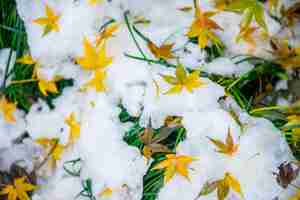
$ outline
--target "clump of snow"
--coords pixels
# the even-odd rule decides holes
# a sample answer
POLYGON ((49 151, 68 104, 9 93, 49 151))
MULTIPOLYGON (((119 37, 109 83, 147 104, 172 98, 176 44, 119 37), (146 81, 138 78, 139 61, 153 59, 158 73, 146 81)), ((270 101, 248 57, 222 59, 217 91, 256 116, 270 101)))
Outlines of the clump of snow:
MULTIPOLYGON (((224 178, 223 177, 226 172, 231 173, 240 182, 245 199, 252 199, 263 200, 268 198, 272 199, 280 195, 280 199, 284 200, 288 198, 287 194, 289 190, 285 191, 277 184, 273 172, 277 172, 277 168, 282 162, 293 159, 292 158, 289 148, 284 139, 268 120, 251 118, 252 124, 248 124, 245 131, 241 133, 233 119, 229 115, 228 113, 220 109, 213 110, 215 111, 186 113, 184 116, 184 125, 187 130, 187 139, 178 146, 178 153, 199 157, 198 161, 191 165, 192 171, 190 170, 191 181, 189 182, 181 177, 176 177, 162 189, 159 195, 159 200, 178 199, 194 199, 198 194, 206 181, 211 181, 224 178), (210 142, 207 136, 223 141, 225 141, 227 134, 227 130, 230 126, 234 140, 239 146, 239 151, 232 157, 215 152, 216 147, 210 142)), ((212 200, 217 198, 216 191, 210 195, 206 196, 205 199, 212 200)), ((241 199, 238 195, 231 192, 228 199, 241 199)))
POLYGON ((208 73, 224 75, 235 75, 239 76, 250 71, 254 68, 254 66, 247 62, 243 62, 238 64, 233 63, 235 62, 233 61, 238 59, 233 59, 235 60, 225 57, 220 57, 213 60, 213 61, 205 65, 201 68, 202 70, 208 73))

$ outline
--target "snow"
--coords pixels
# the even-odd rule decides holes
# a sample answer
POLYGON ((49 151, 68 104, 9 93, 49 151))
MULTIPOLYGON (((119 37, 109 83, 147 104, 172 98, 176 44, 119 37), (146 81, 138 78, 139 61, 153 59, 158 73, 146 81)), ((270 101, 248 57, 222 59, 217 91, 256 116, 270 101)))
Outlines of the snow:
MULTIPOLYGON (((42 188, 33 196, 33 200, 71 200, 82 190, 81 181, 91 178, 93 183, 94 195, 98 195, 105 187, 111 187, 114 192, 107 200, 140 200, 142 193, 142 181, 148 167, 146 161, 137 149, 129 146, 122 139, 126 130, 118 118, 120 102, 132 116, 141 116, 140 124, 145 127, 151 118, 153 127, 158 128, 162 126, 166 117, 172 115, 183 117, 183 124, 187 131, 187 139, 178 146, 178 154, 192 155, 200 158, 191 165, 191 183, 179 176, 177 176, 164 186, 159 195, 159 200, 194 199, 205 181, 222 178, 225 172, 230 172, 240 180, 246 200, 260 200, 271 199, 277 195, 282 195, 280 200, 285 200, 290 190, 284 191, 278 186, 272 173, 281 162, 293 159, 286 143, 277 129, 268 120, 252 118, 230 101, 226 100, 225 104, 233 106, 246 128, 242 130, 219 101, 225 94, 224 88, 206 78, 202 78, 206 85, 190 93, 185 90, 179 94, 173 95, 164 94, 171 86, 162 79, 161 74, 174 75, 175 69, 163 67, 157 64, 150 65, 146 62, 134 60, 124 56, 125 52, 134 55, 139 55, 123 20, 123 12, 130 9, 130 18, 141 15, 152 21, 148 26, 140 25, 136 26, 157 44, 161 44, 171 35, 167 42, 175 42, 176 54, 185 67, 227 76, 240 76, 254 67, 246 62, 236 64, 231 55, 248 53, 247 46, 244 42, 236 44, 234 36, 239 32, 240 15, 226 12, 217 14, 214 19, 226 31, 217 33, 227 47, 225 56, 216 59, 209 63, 205 61, 207 55, 194 44, 188 44, 185 51, 181 48, 186 42, 185 32, 193 19, 193 12, 185 13, 176 9, 193 3, 189 0, 155 0, 151 1, 129 0, 115 0, 91 7, 85 0, 72 1, 46 0, 41 1, 31 0, 17 0, 18 11, 25 23, 31 55, 42 65, 38 72, 45 78, 51 79, 57 75, 74 79, 74 87, 64 89, 63 94, 54 101, 55 109, 51 110, 44 102, 40 101, 34 104, 26 116, 20 111, 16 112, 17 123, 13 125, 5 123, 0 114, 0 155, 11 155, 5 161, 0 160, 0 166, 7 169, 10 164, 24 157, 27 165, 32 168, 32 157, 40 157, 39 151, 28 148, 33 141, 40 138, 58 138, 61 144, 67 145, 70 130, 64 120, 73 112, 81 127, 81 135, 77 142, 66 150, 55 171, 49 171, 46 166, 39 172, 42 188), (107 68, 107 92, 97 94, 92 88, 85 92, 79 89, 92 77, 93 73, 84 71, 74 63, 74 58, 83 54, 83 38, 87 37, 90 41, 94 41, 99 28, 112 17, 119 23, 119 31, 106 43, 108 54, 113 56, 113 63, 107 68), (61 16, 59 20, 60 30, 41 37, 42 27, 31 21, 44 15, 45 4, 47 4, 61 16), (232 131, 234 140, 241 145, 235 157, 229 157, 216 153, 207 136, 224 141, 229 127, 232 131), (81 177, 70 177, 63 169, 63 163, 80 157, 83 161, 81 177), (31 138, 25 145, 12 145, 12 141, 26 131, 29 133, 31 138), (160 92, 158 97, 154 79, 159 86, 160 92)), ((270 57, 266 50, 269 44, 265 41, 258 41, 258 47, 254 54, 265 57, 270 57)), ((0 50, 0 76, 4 68, 8 50, 0 50)), ((278 24, 268 16, 267 21, 271 34, 278 32, 278 24)), ((211 1, 201 1, 201 6, 206 10, 212 9, 211 1)), ((152 58, 143 41, 138 40, 148 56, 152 58)), ((231 193, 228 199, 233 200, 239 197, 231 193)), ((206 197, 207 200, 216 199, 216 194, 206 197)))

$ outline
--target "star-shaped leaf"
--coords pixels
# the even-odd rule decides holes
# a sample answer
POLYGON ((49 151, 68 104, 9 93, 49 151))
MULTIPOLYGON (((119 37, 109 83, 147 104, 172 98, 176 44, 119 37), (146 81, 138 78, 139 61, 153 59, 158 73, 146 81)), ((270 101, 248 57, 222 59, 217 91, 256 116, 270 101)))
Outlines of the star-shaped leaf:
POLYGON ((89 42, 87 38, 84 38, 83 44, 84 46, 84 55, 85 56, 76 58, 77 63, 85 70, 91 70, 104 69, 109 65, 112 63, 112 57, 107 57, 106 52, 105 43, 103 44, 99 47, 95 47, 89 42))
POLYGON ((139 137, 142 142, 143 142, 144 146, 143 151, 143 155, 148 159, 150 159, 153 154, 156 153, 171 153, 171 150, 166 146, 160 143, 161 142, 170 136, 174 130, 174 128, 162 127, 156 135, 154 134, 154 130, 152 127, 150 121, 148 126, 139 137))
POLYGON ((159 47, 154 44, 153 42, 149 41, 147 45, 152 54, 158 59, 162 59, 166 60, 169 59, 174 58, 174 56, 172 52, 172 49, 174 45, 174 43, 170 44, 164 44, 159 47))
POLYGON ((232 156, 237 152, 239 145, 235 144, 234 143, 233 136, 232 138, 230 127, 228 130, 226 141, 224 144, 222 141, 210 138, 211 137, 208 137, 211 142, 218 148, 217 152, 231 156, 232 156))
POLYGON ((6 121, 10 123, 15 123, 16 121, 16 117, 15 119, 14 113, 16 110, 16 103, 12 103, 8 101, 5 97, 2 97, 0 101, 0 110, 2 113, 3 117, 5 120, 6 121))
POLYGON ((21 177, 23 178, 18 178, 14 179, 14 184, 12 185, 6 185, 0 192, 0 196, 5 195, 7 195, 7 200, 28 200, 32 199, 28 196, 28 192, 34 191, 36 188, 37 187, 29 183, 25 180, 25 177, 21 177))
POLYGON ((176 66, 176 71, 175 76, 166 75, 162 75, 162 78, 168 83, 172 85, 171 89, 170 89, 164 94, 173 94, 180 93, 185 87, 189 92, 193 92, 194 89, 202 87, 206 85, 206 83, 199 78, 199 71, 195 71, 189 74, 188 71, 187 73, 182 65, 183 64, 178 64, 177 68, 176 66))
POLYGON ((178 156, 173 154, 168 154, 167 156, 166 154, 166 159, 157 164, 153 169, 153 170, 157 170, 164 169, 164 182, 166 183, 170 181, 176 173, 177 173, 189 180, 188 171, 188 167, 196 158, 189 156, 182 155, 178 156))
POLYGON ((206 182, 200 191, 196 198, 197 199, 201 197, 201 196, 205 196, 208 195, 217 190, 217 194, 218 200, 225 200, 229 193, 231 189, 237 193, 243 198, 244 198, 244 196, 242 191, 241 186, 238 180, 233 176, 230 173, 226 172, 224 178, 222 179, 210 182, 206 182))
POLYGON ((80 123, 76 121, 75 117, 75 113, 73 112, 65 119, 65 123, 69 126, 70 131, 69 136, 69 144, 73 144, 80 136, 80 127, 81 129, 80 123))
POLYGON ((40 138, 36 140, 36 143, 42 146, 48 153, 50 157, 49 161, 48 162, 50 167, 54 169, 56 166, 56 162, 60 160, 65 149, 65 146, 59 143, 59 140, 56 138, 51 139, 47 138, 40 138))
POLYGON ((208 46, 209 41, 218 46, 222 46, 222 44, 221 40, 217 37, 213 31, 214 30, 223 30, 216 22, 209 18, 216 14, 216 12, 206 12, 202 11, 198 4, 196 4, 195 18, 186 35, 190 38, 198 37, 198 44, 200 48, 204 48, 208 46))
POLYGON ((33 22, 40 25, 44 26, 44 30, 43 35, 44 36, 53 31, 54 31, 58 32, 60 28, 58 23, 60 16, 55 13, 54 10, 47 5, 45 7, 46 17, 42 17, 34 20, 33 22))
POLYGON ((107 75, 105 71, 100 70, 96 70, 94 74, 94 77, 89 81, 85 84, 83 88, 96 88, 94 89, 98 92, 102 92, 106 90, 105 80, 107 75))

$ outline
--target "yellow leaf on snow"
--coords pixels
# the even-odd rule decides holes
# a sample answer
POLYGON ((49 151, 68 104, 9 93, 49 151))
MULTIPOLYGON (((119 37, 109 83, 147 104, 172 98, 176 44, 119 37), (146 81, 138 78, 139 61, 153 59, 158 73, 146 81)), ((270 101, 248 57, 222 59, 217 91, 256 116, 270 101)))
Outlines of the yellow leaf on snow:
POLYGON ((54 10, 47 5, 45 7, 46 17, 43 17, 35 19, 33 22, 40 25, 44 26, 43 36, 44 36, 52 31, 54 31, 58 32, 60 28, 58 23, 60 16, 55 13, 54 10))
POLYGON ((113 189, 109 187, 105 187, 99 194, 99 198, 100 197, 106 198, 111 196, 113 192, 113 189))
POLYGON ((7 195, 7 199, 10 200, 30 200, 29 195, 28 197, 28 192, 34 191, 36 188, 37 187, 25 181, 25 177, 21 177, 23 178, 18 178, 14 179, 14 184, 12 185, 7 185, 0 191, 0 195, 7 195))
POLYGON ((16 111, 16 103, 11 103, 4 97, 2 97, 0 101, 0 109, 3 115, 3 117, 7 122, 12 123, 16 122, 16 120, 14 116, 14 112, 16 111))
POLYGON ((41 145, 45 150, 45 151, 49 151, 51 158, 49 161, 49 163, 50 167, 54 168, 56 166, 56 162, 60 160, 63 153, 65 149, 65 146, 59 143, 59 140, 56 138, 51 139, 47 138, 40 138, 36 140, 36 143, 41 145), (51 151, 53 152, 50 152, 51 151))
POLYGON ((105 71, 99 70, 98 69, 95 73, 93 78, 88 82, 84 85, 84 88, 88 88, 89 87, 96 88, 94 89, 98 92, 102 92, 106 90, 105 80, 107 75, 105 71))
POLYGON ((218 46, 220 46, 222 43, 218 37, 211 31, 216 30, 223 30, 216 22, 209 18, 218 13, 216 12, 209 12, 211 11, 206 12, 202 11, 197 2, 196 5, 195 18, 186 35, 190 38, 198 37, 198 44, 200 48, 204 48, 209 45, 208 44, 209 41, 218 46))
POLYGON ((166 183, 170 181, 176 173, 177 173, 189 180, 188 172, 188 168, 189 164, 195 160, 197 159, 195 158, 190 156, 186 156, 182 155, 181 156, 177 156, 173 154, 168 154, 167 156, 166 154, 166 159, 157 164, 153 169, 154 170, 158 170, 163 169, 165 170, 164 175, 164 182, 166 183))
POLYGON ((174 58, 174 56, 171 50, 172 50, 172 49, 174 45, 174 43, 170 44, 164 44, 159 47, 154 44, 153 42, 149 41, 147 45, 152 54, 158 59, 165 59, 165 60, 169 59, 174 58))
POLYGON ((69 126, 70 130, 69 137, 69 144, 73 144, 80 136, 80 127, 81 129, 80 123, 76 121, 75 117, 75 113, 73 112, 65 119, 65 123, 69 126))
POLYGON ((210 138, 211 137, 208 137, 211 142, 218 148, 217 152, 222 153, 227 155, 232 156, 237 152, 239 145, 234 144, 233 138, 232 137, 230 127, 228 130, 226 141, 226 143, 223 143, 222 141, 210 138))
POLYGON ((201 196, 205 196, 210 194, 217 190, 217 194, 218 200, 225 200, 229 193, 231 189, 238 194, 243 198, 244 198, 244 195, 242 191, 241 186, 238 180, 231 174, 227 172, 226 172, 224 176, 224 178, 211 182, 207 182, 205 183, 197 197, 198 198, 201 196))
POLYGON ((178 66, 176 68, 175 77, 173 76, 166 75, 162 75, 162 78, 168 83, 172 85, 174 85, 164 94, 175 94, 180 93, 185 87, 189 92, 193 92, 194 89, 202 87, 206 85, 206 83, 202 81, 199 77, 199 71, 195 71, 189 74, 185 71, 184 67, 180 64, 178 64, 178 66))
POLYGON ((84 38, 83 44, 84 46, 84 56, 76 58, 76 62, 85 70, 91 70, 104 69, 109 65, 112 63, 112 57, 107 57, 106 52, 105 43, 100 46, 99 48, 95 47, 89 42, 87 38, 84 38))

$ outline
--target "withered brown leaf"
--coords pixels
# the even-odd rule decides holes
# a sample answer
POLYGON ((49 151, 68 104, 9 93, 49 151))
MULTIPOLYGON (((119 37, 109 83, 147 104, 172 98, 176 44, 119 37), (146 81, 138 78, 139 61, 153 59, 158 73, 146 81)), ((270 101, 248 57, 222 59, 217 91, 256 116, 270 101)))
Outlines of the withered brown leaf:
POLYGON ((292 181, 296 179, 299 174, 300 168, 299 166, 297 166, 291 162, 283 162, 278 168, 278 173, 272 173, 277 176, 276 177, 277 182, 281 187, 286 188, 290 185, 292 181))

